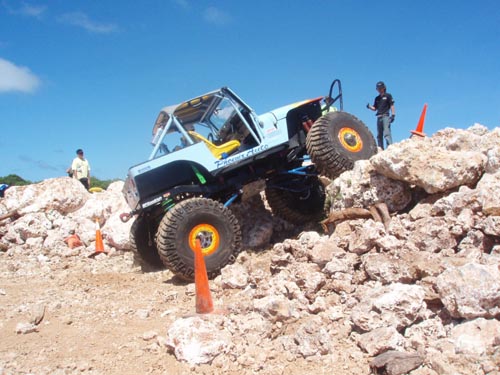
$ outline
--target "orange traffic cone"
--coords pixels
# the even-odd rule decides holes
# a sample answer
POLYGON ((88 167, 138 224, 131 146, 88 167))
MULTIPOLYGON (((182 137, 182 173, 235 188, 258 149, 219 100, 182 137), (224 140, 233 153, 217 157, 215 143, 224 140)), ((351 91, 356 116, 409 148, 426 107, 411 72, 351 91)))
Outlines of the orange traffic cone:
POLYGON ((90 256, 93 257, 102 253, 106 253, 104 249, 104 248, 101 231, 100 230, 100 226, 99 221, 100 220, 96 219, 96 235, 95 248, 95 252, 90 256))
POLYGON ((195 267, 195 281, 196 303, 196 313, 201 314, 207 314, 213 312, 214 309, 208 281, 208 277, 200 240, 196 238, 195 252, 195 259, 194 263, 195 267))
POLYGON ((427 135, 424 132, 423 134, 424 125, 426 114, 427 108, 427 104, 425 104, 418 123, 416 129, 411 131, 413 137, 413 135, 424 137, 427 135))

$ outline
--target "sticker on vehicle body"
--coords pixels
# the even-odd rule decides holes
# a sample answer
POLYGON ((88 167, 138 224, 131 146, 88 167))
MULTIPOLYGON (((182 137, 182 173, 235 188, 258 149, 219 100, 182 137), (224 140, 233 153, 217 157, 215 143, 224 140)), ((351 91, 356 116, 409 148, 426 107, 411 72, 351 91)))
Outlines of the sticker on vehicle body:
POLYGON ((150 201, 146 202, 142 204, 142 208, 144 209, 153 205, 161 201, 162 199, 162 197, 160 196, 150 201))
POLYGON ((245 159, 268 149, 270 145, 264 144, 246 151, 240 154, 238 154, 229 158, 220 160, 216 160, 215 163, 216 168, 221 168, 245 159))

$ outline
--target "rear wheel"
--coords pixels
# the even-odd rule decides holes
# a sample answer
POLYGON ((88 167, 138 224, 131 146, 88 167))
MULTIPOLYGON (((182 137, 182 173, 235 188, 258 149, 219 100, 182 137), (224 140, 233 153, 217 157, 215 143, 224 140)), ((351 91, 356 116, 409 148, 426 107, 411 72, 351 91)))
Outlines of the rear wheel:
POLYGON ((231 211, 220 203, 207 198, 192 198, 176 204, 162 219, 156 237, 156 242, 160 257, 166 267, 183 279, 194 280, 194 253, 196 238, 200 239, 209 279, 215 277, 225 265, 234 261, 241 250, 241 231, 238 221, 231 211))
POLYGON ((150 222, 143 217, 139 215, 131 226, 130 235, 130 243, 132 251, 133 251, 135 260, 140 264, 143 270, 151 270, 165 268, 158 253, 154 238, 154 234, 156 231, 156 226, 151 227, 150 222))
POLYGON ((325 197, 324 187, 318 178, 313 178, 308 181, 302 181, 301 185, 293 184, 288 185, 283 182, 278 184, 273 184, 271 181, 265 192, 268 203, 275 215, 295 224, 303 224, 309 222, 318 221, 323 218, 323 213, 325 197))
POLYGON ((372 134, 363 122, 352 115, 345 112, 330 112, 320 118, 315 122, 307 136, 306 145, 308 152, 319 171, 323 174, 333 179, 339 176, 342 172, 352 169, 355 161, 359 160, 368 159, 377 152, 376 142, 372 134))

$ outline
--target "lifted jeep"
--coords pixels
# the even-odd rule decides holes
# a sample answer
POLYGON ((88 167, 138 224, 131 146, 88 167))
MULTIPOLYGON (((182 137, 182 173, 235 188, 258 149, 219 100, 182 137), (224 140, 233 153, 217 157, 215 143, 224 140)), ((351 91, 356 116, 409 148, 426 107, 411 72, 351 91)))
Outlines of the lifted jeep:
POLYGON ((249 106, 230 89, 225 87, 176 105, 162 108, 153 128, 153 150, 148 160, 129 169, 123 192, 132 211, 121 215, 124 221, 138 215, 131 229, 131 246, 141 261, 153 266, 164 265, 176 274, 187 279, 193 279, 194 245, 200 239, 209 277, 215 277, 224 266, 233 261, 241 250, 241 233, 239 224, 229 207, 235 200, 240 200, 257 187, 265 188, 266 196, 274 214, 295 223, 320 220, 322 216, 325 196, 324 187, 318 178, 319 174, 334 178, 344 171, 352 168, 355 161, 371 157, 377 150, 373 135, 360 120, 343 111, 341 82, 335 79, 330 87, 329 95, 295 103, 258 116, 249 106), (337 100, 340 104, 340 111, 332 106, 337 100), (332 97, 335 86, 338 94, 332 97))

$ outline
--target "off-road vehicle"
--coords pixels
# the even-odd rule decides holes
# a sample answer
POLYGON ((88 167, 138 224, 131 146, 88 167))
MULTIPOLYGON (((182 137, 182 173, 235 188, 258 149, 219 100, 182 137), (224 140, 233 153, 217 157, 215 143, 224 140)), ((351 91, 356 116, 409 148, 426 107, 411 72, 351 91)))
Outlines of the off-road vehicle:
POLYGON ((295 223, 320 220, 323 214, 324 188, 319 178, 319 174, 334 178, 344 171, 352 168, 354 161, 371 157, 377 150, 373 135, 360 120, 343 111, 341 81, 335 80, 330 87, 329 95, 299 102, 259 115, 229 88, 225 87, 179 104, 163 108, 153 127, 153 149, 148 160, 129 169, 123 192, 132 211, 122 215, 122 221, 137 216, 131 228, 131 247, 143 261, 153 266, 162 263, 177 275, 189 279, 193 278, 194 245, 200 239, 209 277, 213 277, 227 264, 234 261, 241 248, 242 237, 238 221, 230 209, 230 205, 262 187, 274 214, 295 223), (338 101, 340 105, 338 110, 331 105, 338 101))

